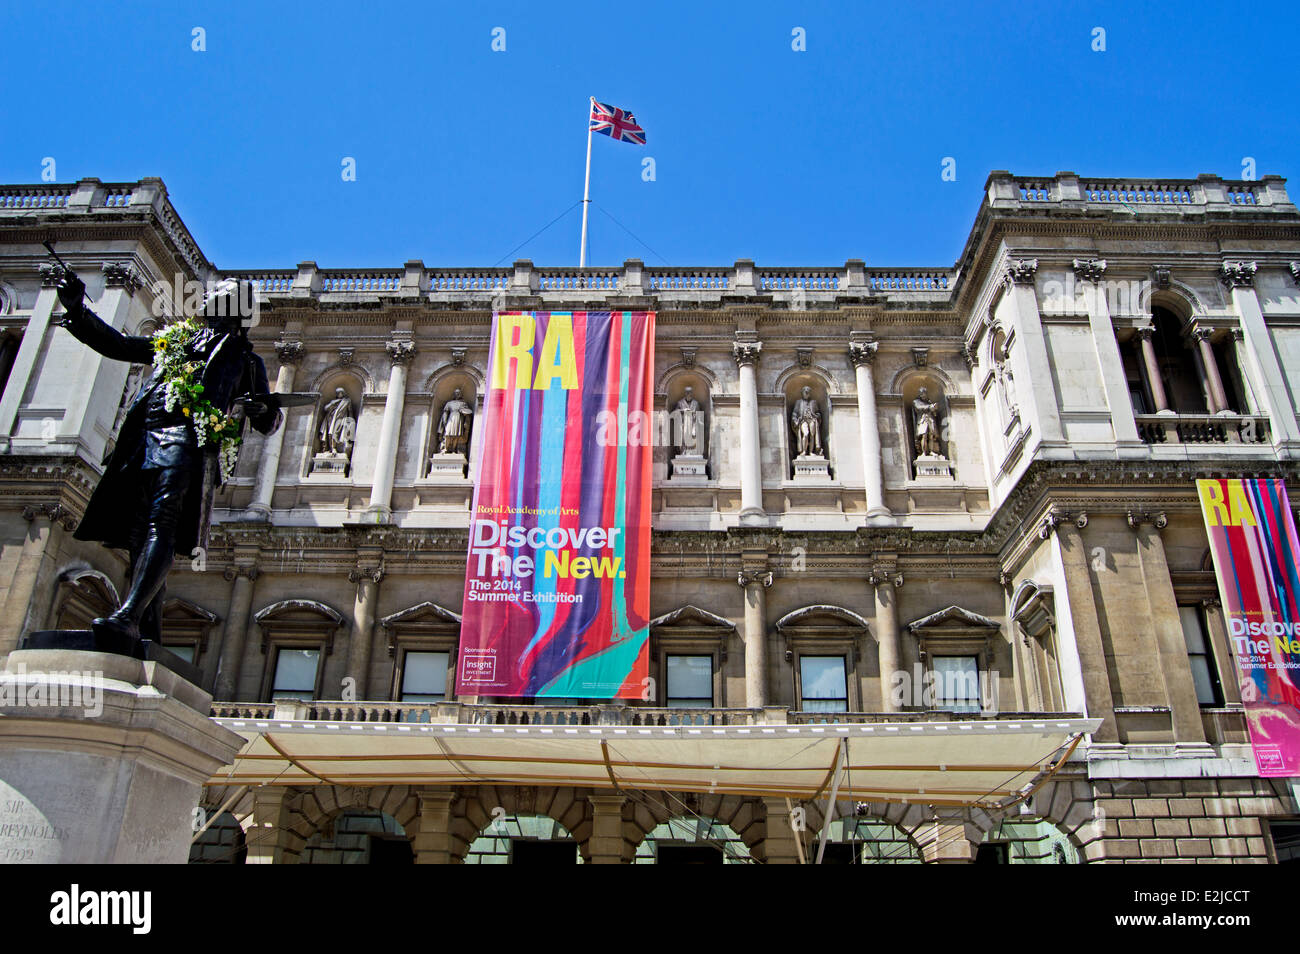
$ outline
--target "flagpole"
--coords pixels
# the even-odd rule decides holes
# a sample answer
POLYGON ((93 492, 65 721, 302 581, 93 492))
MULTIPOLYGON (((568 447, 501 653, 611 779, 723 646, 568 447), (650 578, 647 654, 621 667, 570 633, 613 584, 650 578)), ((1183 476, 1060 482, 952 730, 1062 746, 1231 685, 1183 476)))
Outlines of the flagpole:
POLYGON ((580 260, 580 269, 585 268, 585 262, 587 247, 588 217, 591 153, 592 143, 591 112, 591 104, 595 103, 594 97, 590 97, 590 101, 588 113, 588 135, 584 189, 580 260))

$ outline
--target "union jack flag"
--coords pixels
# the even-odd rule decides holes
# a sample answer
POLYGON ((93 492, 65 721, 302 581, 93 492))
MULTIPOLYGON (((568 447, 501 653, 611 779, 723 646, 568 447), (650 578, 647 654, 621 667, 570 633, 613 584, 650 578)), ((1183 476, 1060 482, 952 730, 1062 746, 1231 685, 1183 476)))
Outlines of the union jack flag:
POLYGON ((589 129, 607 135, 617 140, 642 145, 646 144, 645 132, 636 122, 633 113, 592 100, 592 109, 589 129))

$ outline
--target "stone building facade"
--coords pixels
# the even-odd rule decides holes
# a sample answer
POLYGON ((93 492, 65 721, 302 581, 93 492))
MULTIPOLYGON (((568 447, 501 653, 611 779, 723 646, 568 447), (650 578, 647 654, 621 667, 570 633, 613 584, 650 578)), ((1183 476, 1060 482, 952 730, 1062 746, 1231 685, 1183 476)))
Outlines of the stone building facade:
MULTIPOLYGON (((218 501, 210 550, 178 560, 169 582, 163 640, 198 665, 218 718, 244 732, 267 726, 535 725, 918 726, 1076 717, 1097 723, 1019 799, 984 792, 933 802, 919 783, 837 808, 827 860, 1288 861, 1299 812, 1290 785, 1257 777, 1193 481, 1202 476, 1281 476, 1295 497, 1300 439, 1293 379, 1300 371, 1300 216, 1281 179, 1093 180, 1065 172, 1038 180, 993 172, 959 260, 950 268, 873 268, 858 260, 816 269, 757 266, 562 268, 431 268, 416 260, 388 269, 217 270, 173 209, 162 181, 0 187, 0 655, 30 629, 83 626, 122 592, 124 559, 71 536, 140 371, 98 357, 62 331, 40 241, 48 237, 86 280, 99 316, 130 333, 149 333, 183 300, 182 283, 242 276, 259 287, 260 319, 250 332, 279 391, 311 395, 271 437, 252 436, 218 501), (651 681, 640 704, 457 698, 452 691, 472 489, 483 435, 444 442, 449 401, 481 413, 493 311, 649 309, 657 313, 651 681), (798 455, 791 415, 800 399, 816 403, 821 453, 798 455), (688 389, 699 407, 700 436, 684 449, 666 424, 688 389)), ((828 799, 626 785, 375 782, 358 784, 321 773, 310 784, 210 785, 211 826, 197 839, 196 860, 300 861, 705 860, 795 862, 815 852, 828 799)))

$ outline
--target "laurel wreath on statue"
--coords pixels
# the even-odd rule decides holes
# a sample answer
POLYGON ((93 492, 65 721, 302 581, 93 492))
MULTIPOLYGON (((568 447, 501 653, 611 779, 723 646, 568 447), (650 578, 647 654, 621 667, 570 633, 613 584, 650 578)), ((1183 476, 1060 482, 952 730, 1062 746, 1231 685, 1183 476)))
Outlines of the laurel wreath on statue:
POLYGON ((242 422, 216 407, 203 395, 204 387, 197 377, 201 364, 189 358, 186 346, 205 326, 196 318, 189 318, 171 324, 153 335, 154 366, 165 382, 165 407, 169 412, 178 408, 193 424, 200 449, 212 445, 218 446, 221 477, 223 484, 233 473, 242 437, 242 422))

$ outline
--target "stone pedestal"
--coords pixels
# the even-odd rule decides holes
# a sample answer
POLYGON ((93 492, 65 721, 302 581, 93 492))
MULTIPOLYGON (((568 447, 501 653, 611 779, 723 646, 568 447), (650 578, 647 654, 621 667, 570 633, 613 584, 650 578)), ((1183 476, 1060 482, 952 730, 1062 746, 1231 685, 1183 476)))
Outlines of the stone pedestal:
POLYGON ((827 484, 831 482, 829 471, 829 462, 823 455, 799 455, 793 460, 794 482, 804 484, 827 484))
POLYGON ((60 649, 22 649, 10 653, 0 674, 0 862, 57 863, 186 863, 203 783, 222 766, 233 761, 245 740, 208 719, 211 696, 157 662, 107 653, 60 649))
POLYGON ((947 459, 934 454, 920 455, 915 461, 915 475, 918 480, 930 478, 952 479, 952 463, 947 459))
POLYGON ((319 453, 314 455, 312 460, 311 475, 317 475, 346 476, 349 460, 346 455, 335 453, 319 453))
POLYGON ((457 481, 464 481, 467 461, 464 455, 460 453, 433 453, 429 459, 428 478, 435 480, 444 480, 449 479, 457 481))
POLYGON ((673 479, 688 478, 697 478, 701 481, 707 479, 707 459, 701 455, 677 455, 671 459, 671 474, 673 479))

